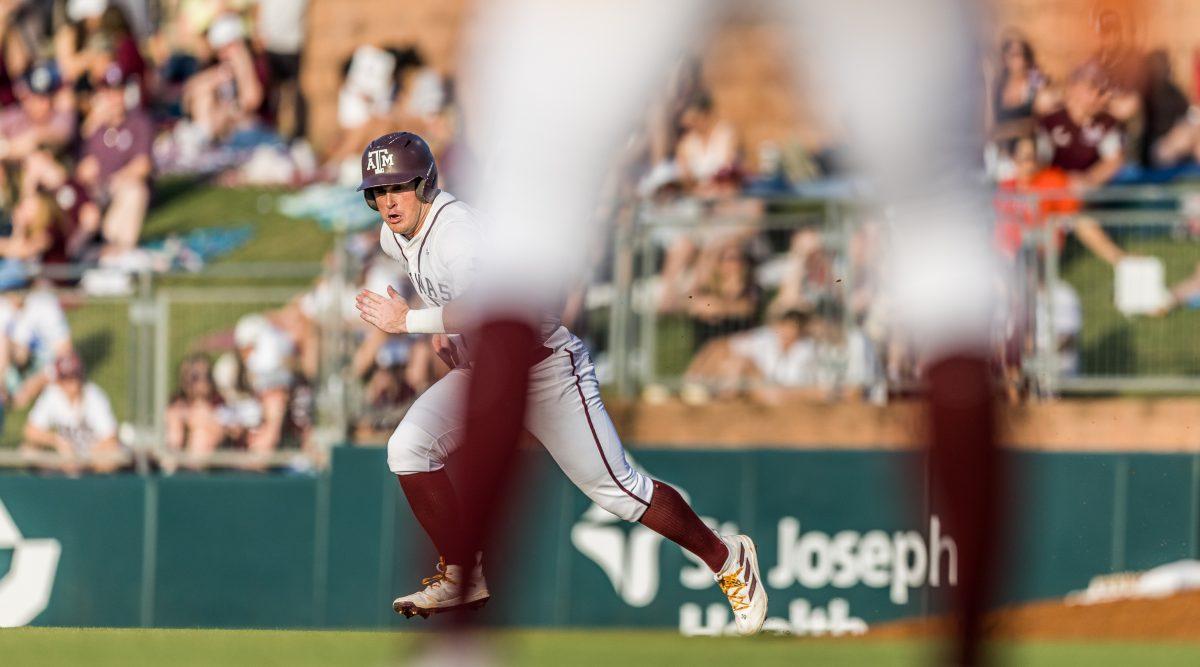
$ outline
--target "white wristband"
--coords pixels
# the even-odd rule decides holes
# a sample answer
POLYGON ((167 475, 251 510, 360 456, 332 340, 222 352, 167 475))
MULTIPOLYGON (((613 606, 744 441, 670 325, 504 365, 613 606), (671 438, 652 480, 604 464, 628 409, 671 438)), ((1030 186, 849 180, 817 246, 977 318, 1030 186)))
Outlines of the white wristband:
POLYGON ((410 309, 406 317, 406 328, 409 334, 440 334, 445 333, 442 307, 433 307, 420 309, 410 309))

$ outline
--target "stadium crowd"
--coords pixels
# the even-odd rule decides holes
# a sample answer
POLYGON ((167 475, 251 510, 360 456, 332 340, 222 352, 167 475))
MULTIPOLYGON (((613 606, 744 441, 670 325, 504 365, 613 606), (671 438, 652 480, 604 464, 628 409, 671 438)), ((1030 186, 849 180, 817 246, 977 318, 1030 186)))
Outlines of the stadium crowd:
MULTIPOLYGON (((78 285, 106 294, 128 289, 130 272, 186 266, 187 244, 151 249, 141 231, 163 178, 199 176, 223 185, 266 184, 291 188, 296 215, 333 208, 358 217, 345 244, 356 275, 345 283, 324 278, 280 309, 243 316, 231 330, 227 350, 195 349, 181 364, 163 422, 164 439, 154 462, 165 471, 206 468, 221 448, 250 452, 237 466, 258 471, 275 465, 282 446, 311 456, 322 331, 332 325, 352 332, 355 343, 347 365, 362 390, 348 436, 363 442, 385 438, 410 401, 448 370, 423 337, 389 337, 363 325, 352 306, 357 289, 409 288, 402 268, 378 252, 376 220, 347 185, 358 183, 360 150, 372 137, 402 126, 427 138, 438 156, 442 185, 454 191, 470 157, 450 75, 429 66, 419 49, 409 44, 361 45, 344 61, 337 99, 337 134, 319 153, 307 144, 307 104, 299 83, 306 16, 305 0, 182 0, 159 3, 114 0, 0 1, 0 207, 8 232, 0 241, 0 362, 5 410, 29 410, 21 451, 59 453, 50 466, 69 473, 112 469, 123 439, 104 390, 89 382, 54 288, 78 285)), ((599 212, 613 228, 648 223, 654 270, 639 278, 661 328, 675 325, 688 358, 678 370, 679 381, 645 386, 644 400, 696 403, 739 397, 775 404, 797 397, 882 401, 915 385, 922 367, 910 344, 892 331, 879 273, 887 219, 855 213, 851 225, 795 203, 796 196, 837 200, 853 189, 838 146, 744 145, 697 58, 679 62, 613 172, 599 212)), ((1161 182, 1200 175, 1200 114, 1174 80, 1166 54, 1106 46, 1058 80, 1042 71, 1030 41, 1012 32, 985 66, 988 144, 981 167, 997 185, 997 247, 1013 260, 1028 249, 1022 239, 1057 215, 1081 245, 1114 267, 1127 255, 1084 205, 1088 192, 1110 183, 1161 182), (1042 195, 1033 205, 1018 196, 1028 192, 1042 195)), ((1015 399, 1025 393, 1021 359, 1047 340, 1057 348, 1063 374, 1076 369, 1082 317, 1079 296, 1061 279, 1035 292, 1054 303, 1021 304, 1014 294, 997 330, 998 376, 1015 399)), ((592 282, 610 281, 612 240, 596 244, 592 282)), ((1194 301, 1200 279, 1180 284, 1170 307, 1194 301)), ((581 290, 563 316, 576 325, 587 315, 581 290)))
MULTIPOLYGON (((0 396, 5 412, 30 410, 21 439, 30 462, 72 473, 113 468, 113 461, 87 463, 119 440, 113 411, 102 388, 84 381, 84 361, 75 347, 60 296, 129 294, 134 272, 195 268, 196 248, 145 240, 141 230, 163 178, 202 179, 228 186, 251 184, 296 187, 358 179, 360 147, 374 136, 399 125, 423 134, 438 151, 445 180, 453 180, 457 131, 451 83, 428 65, 411 45, 362 46, 345 62, 338 100, 338 137, 318 156, 307 142, 307 105, 299 80, 307 14, 307 0, 184 0, 161 2, 130 0, 0 0, 0 222, 5 227, 0 243, 0 369, 8 379, 0 396), (47 449, 59 457, 39 457, 47 449)), ((251 452, 240 467, 263 470, 283 443, 310 451, 319 309, 337 299, 362 341, 352 360, 353 373, 363 381, 366 405, 361 425, 381 429, 410 398, 433 381, 434 365, 427 341, 394 339, 366 332, 352 315, 353 291, 335 296, 324 282, 280 310, 243 317, 232 332, 232 348, 223 354, 195 353, 183 361, 164 421, 165 443, 155 462, 165 470, 205 467, 212 452, 227 447, 251 452)), ((381 284, 406 285, 402 268, 374 257, 364 235, 351 244, 364 278, 381 284)))

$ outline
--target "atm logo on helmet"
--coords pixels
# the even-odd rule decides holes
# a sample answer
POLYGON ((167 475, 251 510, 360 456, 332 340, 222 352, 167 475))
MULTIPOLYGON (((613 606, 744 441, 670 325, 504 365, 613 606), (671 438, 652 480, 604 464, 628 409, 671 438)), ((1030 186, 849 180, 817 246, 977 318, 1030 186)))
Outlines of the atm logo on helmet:
POLYGON ((375 171, 376 174, 383 173, 385 169, 394 165, 394 157, 391 152, 385 149, 378 149, 369 152, 366 168, 375 171))

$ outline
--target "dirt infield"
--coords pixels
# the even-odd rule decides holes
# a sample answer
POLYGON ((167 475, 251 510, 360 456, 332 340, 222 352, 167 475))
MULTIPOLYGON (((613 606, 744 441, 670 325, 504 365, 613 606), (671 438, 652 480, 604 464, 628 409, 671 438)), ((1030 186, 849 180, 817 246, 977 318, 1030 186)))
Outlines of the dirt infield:
MULTIPOLYGON (((1000 610, 988 616, 989 635, 995 639, 1046 640, 1181 640, 1196 641, 1200 636, 1200 590, 1158 599, 1123 600, 1093 605, 1070 606, 1060 601, 1043 601, 1000 610)), ((867 636, 882 639, 919 638, 947 634, 949 625, 945 619, 930 619, 882 624, 873 628, 867 636)))

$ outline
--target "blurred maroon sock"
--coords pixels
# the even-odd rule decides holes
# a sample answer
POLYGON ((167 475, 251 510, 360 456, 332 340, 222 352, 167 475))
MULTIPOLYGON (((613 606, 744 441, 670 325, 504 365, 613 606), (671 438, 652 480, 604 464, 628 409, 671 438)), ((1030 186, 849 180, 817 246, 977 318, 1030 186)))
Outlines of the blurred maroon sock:
POLYGON ((514 473, 517 445, 524 423, 530 367, 539 348, 533 328, 522 319, 493 319, 481 327, 474 339, 479 341, 472 359, 472 374, 465 405, 465 430, 461 458, 467 484, 462 493, 465 520, 462 524, 464 545, 472 552, 489 547, 497 536, 496 527, 510 509, 512 494, 507 492, 514 473))
POLYGON ((463 519, 458 499, 448 474, 444 469, 431 472, 397 475, 401 487, 417 520, 433 542, 440 555, 449 564, 473 566, 474 562, 461 546, 459 527, 463 519))
POLYGON ((728 548, 712 529, 704 524, 680 494, 673 487, 655 480, 653 484, 654 490, 650 505, 643 514, 639 522, 699 557, 715 572, 719 572, 728 558, 728 548))
POLYGON ((953 536, 958 548, 958 585, 952 592, 958 639, 953 665, 971 666, 983 663, 982 642, 984 636, 983 619, 989 603, 1002 549, 1004 495, 1006 487, 1003 460, 998 442, 989 365, 982 355, 963 354, 945 357, 930 366, 928 371, 930 432, 929 461, 933 490, 933 509, 943 520, 948 534, 953 536))

